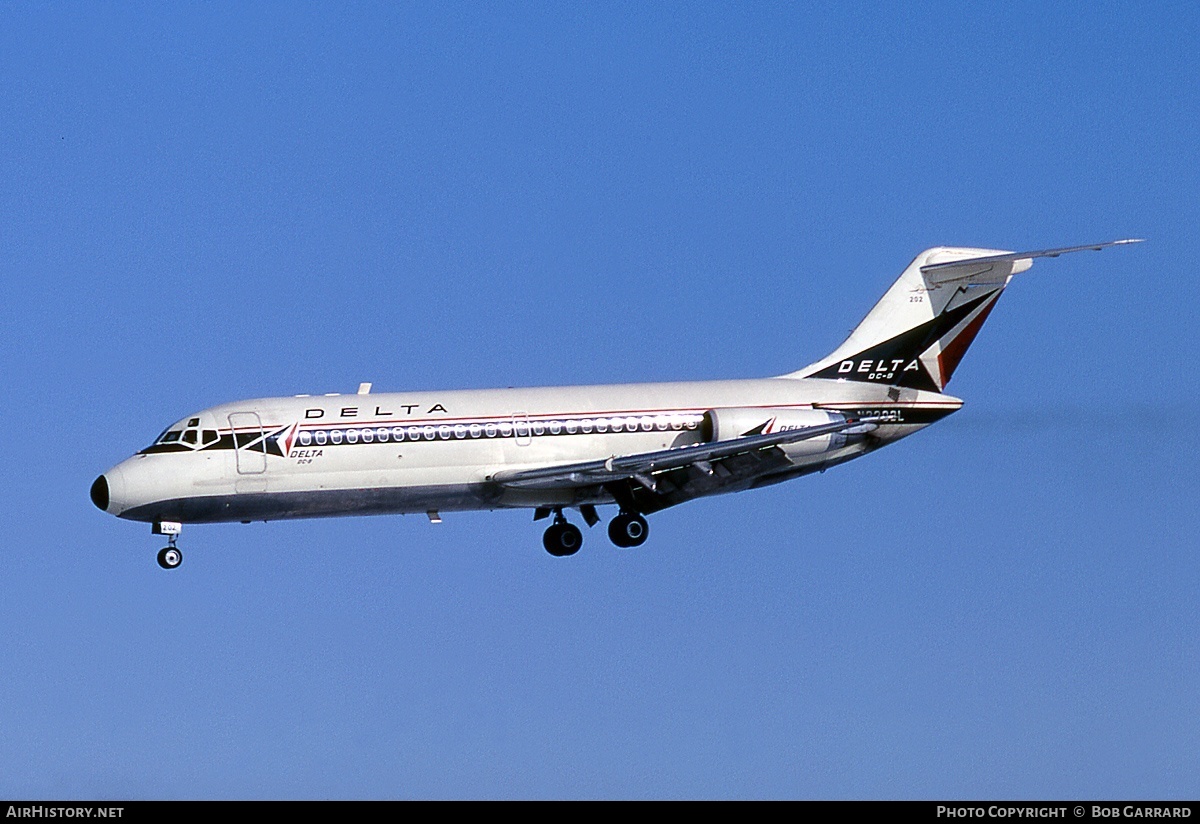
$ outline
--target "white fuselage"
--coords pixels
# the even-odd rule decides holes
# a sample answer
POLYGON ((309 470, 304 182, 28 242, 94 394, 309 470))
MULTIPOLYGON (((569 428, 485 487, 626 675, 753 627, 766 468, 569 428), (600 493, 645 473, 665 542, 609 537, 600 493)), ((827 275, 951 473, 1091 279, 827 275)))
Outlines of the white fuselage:
POLYGON ((714 491, 732 491, 821 469, 899 439, 958 409, 962 402, 945 394, 859 382, 816 379, 771 378, 752 380, 312 396, 258 399, 217 406, 189 416, 168 429, 153 445, 115 466, 96 481, 105 483, 101 509, 124 518, 141 521, 192 523, 516 507, 555 507, 610 503, 614 499, 603 486, 526 489, 494 483, 496 472, 560 465, 673 448, 712 439, 711 411, 768 408, 783 414, 822 411, 883 419, 869 438, 828 438, 787 449, 788 471, 768 478, 750 476, 714 491))

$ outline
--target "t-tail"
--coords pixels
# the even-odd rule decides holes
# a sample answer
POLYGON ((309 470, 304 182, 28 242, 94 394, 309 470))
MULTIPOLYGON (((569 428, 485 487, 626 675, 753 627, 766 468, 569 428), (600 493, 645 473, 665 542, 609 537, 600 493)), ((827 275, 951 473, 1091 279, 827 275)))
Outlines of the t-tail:
POLYGON ((846 340, 827 357, 784 378, 818 378, 867 382, 941 392, 945 387, 1012 276, 1028 270, 1036 258, 1139 242, 1136 238, 1083 246, 1022 252, 960 247, 934 247, 919 254, 846 340))

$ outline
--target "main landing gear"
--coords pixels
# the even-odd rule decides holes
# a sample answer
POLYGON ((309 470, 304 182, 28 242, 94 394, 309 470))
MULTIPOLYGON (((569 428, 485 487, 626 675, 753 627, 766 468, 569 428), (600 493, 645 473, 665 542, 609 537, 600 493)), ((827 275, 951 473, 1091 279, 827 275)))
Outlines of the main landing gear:
POLYGON ((183 524, 172 522, 156 522, 152 528, 152 534, 168 535, 168 546, 158 552, 157 561, 161 568, 169 570, 177 568, 183 561, 182 551, 175 546, 183 524))
POLYGON ((567 521, 560 508, 555 508, 554 513, 555 519, 551 526, 546 529, 543 538, 543 545, 550 554, 557 557, 563 557, 575 554, 581 546, 583 538, 580 529, 567 521))
POLYGON ((625 548, 640 546, 645 542, 648 536, 648 522, 640 514, 621 511, 610 523, 608 529, 608 534, 613 544, 618 547, 625 548))
MULTIPOLYGON (((566 520, 561 507, 557 507, 552 510, 548 507, 535 512, 535 519, 548 517, 553 510, 554 521, 546 530, 543 537, 543 545, 550 554, 557 557, 563 557, 575 554, 582 545, 583 538, 581 530, 566 520)), ((648 536, 648 524, 645 518, 640 514, 623 510, 609 523, 608 534, 612 543, 618 547, 625 548, 640 546, 645 542, 648 536)), ((590 527, 599 521, 594 506, 586 505, 580 508, 586 522, 590 527)))

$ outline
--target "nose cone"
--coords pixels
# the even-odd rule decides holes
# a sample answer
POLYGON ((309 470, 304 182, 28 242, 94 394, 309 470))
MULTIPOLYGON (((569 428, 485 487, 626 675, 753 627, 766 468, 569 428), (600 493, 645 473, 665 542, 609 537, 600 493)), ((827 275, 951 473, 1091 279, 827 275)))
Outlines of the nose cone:
POLYGON ((109 486, 105 476, 101 474, 93 483, 90 489, 90 496, 92 501, 97 507, 103 511, 107 511, 109 503, 109 486))
POLYGON ((94 481, 90 489, 90 498, 99 509, 118 516, 127 507, 125 475, 120 464, 111 468, 94 481))

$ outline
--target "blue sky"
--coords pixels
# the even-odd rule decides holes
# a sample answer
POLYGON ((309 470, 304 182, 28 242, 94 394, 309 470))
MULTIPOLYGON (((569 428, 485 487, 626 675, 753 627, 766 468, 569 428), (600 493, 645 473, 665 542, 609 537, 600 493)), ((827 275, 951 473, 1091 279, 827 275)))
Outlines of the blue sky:
POLYGON ((212 5, 9 5, 0 10, 0 361, 7 417, 3 464, 5 586, 0 589, 0 796, 158 798, 758 797, 820 798, 1195 798, 1200 774, 1200 547, 1195 536, 1197 375, 1195 361, 1200 21, 1192 4, 808 5, 486 4, 212 5), (394 517, 185 528, 185 566, 167 574, 153 563, 162 539, 98 512, 86 498, 91 480, 188 412, 241 397, 345 391, 372 380, 377 391, 765 376, 791 371, 831 351, 921 248, 942 244, 1031 249, 1133 236, 1150 239, 1139 246, 1039 262, 1008 291, 948 388, 967 403, 958 415, 900 444, 817 477, 658 513, 645 548, 618 552, 594 529, 574 559, 550 559, 527 512, 448 514, 444 524, 394 517))

